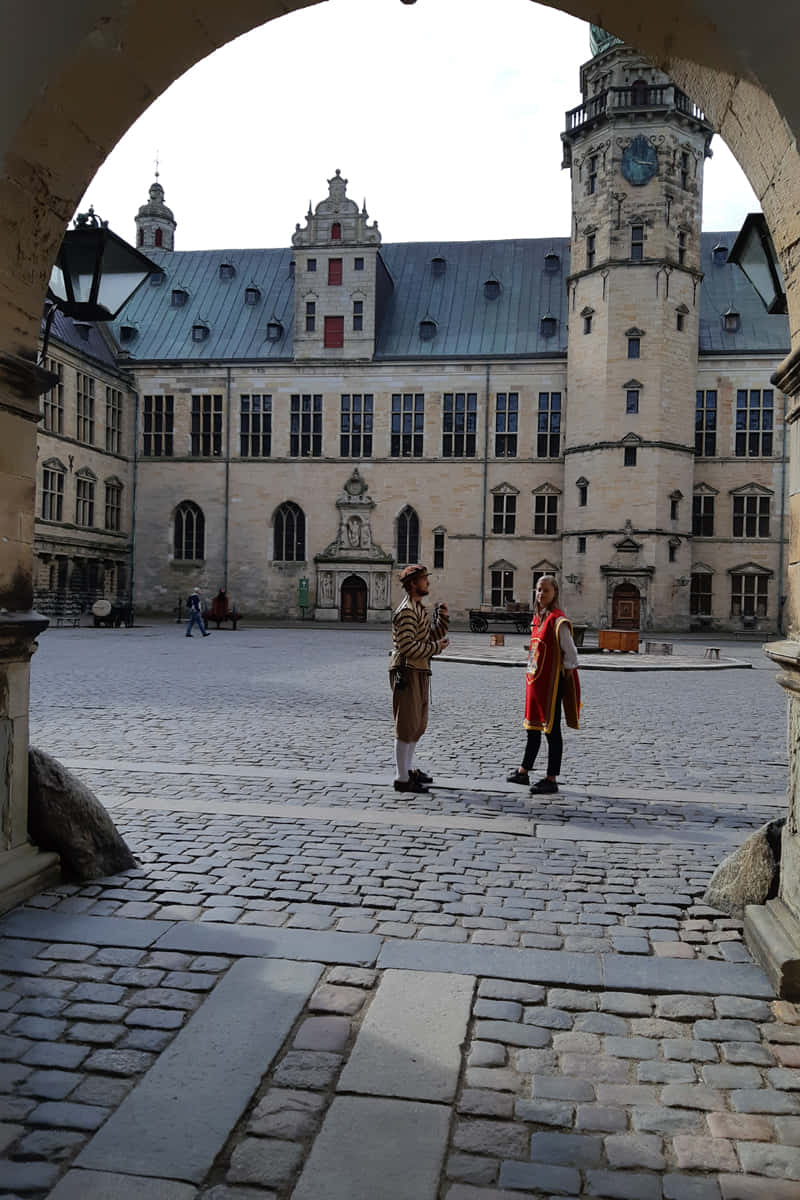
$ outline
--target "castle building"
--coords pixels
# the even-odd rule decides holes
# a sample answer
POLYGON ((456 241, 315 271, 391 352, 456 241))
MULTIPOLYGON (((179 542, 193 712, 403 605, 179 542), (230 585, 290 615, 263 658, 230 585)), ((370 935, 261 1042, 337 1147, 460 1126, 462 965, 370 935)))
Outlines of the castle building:
MULTIPOLYGON (((562 145, 572 184, 571 237, 471 242, 387 243, 338 170, 285 249, 175 250, 175 219, 157 179, 136 219, 136 241, 160 268, 129 303, 114 327, 117 355, 92 367, 99 386, 110 388, 109 369, 126 382, 124 429, 113 473, 76 413, 75 464, 122 484, 121 527, 104 530, 97 553, 116 563, 111 547, 131 544, 136 609, 167 613, 196 585, 209 595, 224 585, 246 615, 382 621, 398 598, 397 567, 421 558, 434 573, 433 594, 447 599, 456 619, 480 604, 530 603, 539 574, 556 571, 569 615, 598 628, 775 630, 786 585, 787 507, 785 400, 769 379, 791 344, 786 316, 769 315, 744 274, 727 260, 736 233, 701 233, 702 184, 713 131, 691 100, 633 49, 595 31, 594 56, 581 70, 582 102, 567 115, 562 145)), ((51 579, 59 524, 47 498, 52 470, 43 461, 37 542, 44 583, 51 579)), ((48 429, 41 446, 63 464, 63 436, 48 429)), ((69 531, 70 544, 87 536, 83 524, 69 531)))

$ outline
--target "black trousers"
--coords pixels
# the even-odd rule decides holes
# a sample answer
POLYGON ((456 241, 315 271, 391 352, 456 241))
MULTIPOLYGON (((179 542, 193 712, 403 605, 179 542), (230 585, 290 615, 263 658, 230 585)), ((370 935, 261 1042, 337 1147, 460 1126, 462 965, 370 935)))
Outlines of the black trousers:
MULTIPOLYGON (((547 775, 557 777, 560 773, 563 754, 563 740, 561 731, 562 701, 564 678, 563 674, 559 680, 553 724, 550 733, 545 735, 547 739, 548 749, 547 775)), ((542 734, 537 730, 527 730, 527 742, 522 762, 522 768, 527 771, 533 767, 540 747, 542 734)))

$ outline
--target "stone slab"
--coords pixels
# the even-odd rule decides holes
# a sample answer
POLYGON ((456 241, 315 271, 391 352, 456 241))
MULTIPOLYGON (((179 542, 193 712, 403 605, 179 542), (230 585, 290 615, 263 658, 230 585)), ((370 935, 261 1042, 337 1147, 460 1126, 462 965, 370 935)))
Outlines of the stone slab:
POLYGON ((461 1049, 467 1033, 474 982, 470 976, 399 970, 387 970, 359 1031, 348 1062, 340 1076, 338 1090, 369 1095, 444 1102, 450 1102, 455 1098, 461 1061, 461 1049))
POLYGON ((125 1175, 110 1172, 73 1169, 68 1172, 49 1195, 48 1200, 195 1200, 198 1194, 197 1189, 193 1186, 165 1179, 150 1179, 139 1176, 125 1175))
POLYGON ((322 971, 320 964, 248 959, 237 961, 122 1104, 78 1156, 77 1166, 200 1183, 212 1165, 308 999, 322 971))
POLYGON ((292 1200, 374 1200, 437 1200, 441 1168, 446 1149, 451 1109, 443 1105, 383 1098, 336 1096, 333 1101, 297 1185, 292 1193, 292 1200))
POLYGON ((44 941, 132 948, 147 948, 169 929, 171 923, 158 920, 60 914, 45 910, 24 909, 14 912, 0 920, 0 937, 40 939, 44 941))
POLYGON ((572 822, 562 825, 552 823, 536 822, 535 833, 537 837, 549 840, 605 842, 621 842, 637 844, 660 844, 691 843, 710 844, 741 843, 741 830, 712 829, 705 825, 687 824, 664 831, 656 825, 651 826, 641 822, 619 827, 603 827, 597 824, 582 825, 572 822))
POLYGON ((603 983, 600 956, 593 952, 539 951, 471 944, 444 943, 422 940, 407 941, 391 940, 384 943, 378 961, 378 968, 440 972, 580 987, 601 987, 603 983))
POLYGON ((774 992, 769 980, 761 968, 751 964, 731 964, 698 959, 689 961, 645 957, 602 954, 603 983, 606 988, 625 991, 743 996, 773 999, 774 992))
POLYGON ((382 939, 372 935, 248 926, 241 927, 212 922, 177 922, 156 943, 155 949, 205 954, 219 954, 240 957, 272 958, 365 966, 371 966, 376 962, 382 939))

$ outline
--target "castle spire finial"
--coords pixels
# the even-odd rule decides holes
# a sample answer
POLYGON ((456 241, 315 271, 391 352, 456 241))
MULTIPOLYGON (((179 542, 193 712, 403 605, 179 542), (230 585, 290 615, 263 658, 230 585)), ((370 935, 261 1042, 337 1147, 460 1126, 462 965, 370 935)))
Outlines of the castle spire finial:
POLYGON ((157 181, 160 177, 159 166, 159 152, 157 149, 156 153, 155 164, 155 177, 157 181))

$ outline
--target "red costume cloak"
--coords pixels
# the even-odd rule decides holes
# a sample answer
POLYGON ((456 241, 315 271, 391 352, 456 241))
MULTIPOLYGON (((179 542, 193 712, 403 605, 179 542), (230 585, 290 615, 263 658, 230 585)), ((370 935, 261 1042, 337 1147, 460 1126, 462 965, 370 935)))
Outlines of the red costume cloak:
MULTIPOLYGON (((555 608, 548 610, 542 617, 537 613, 533 616, 526 682, 524 729, 550 733, 553 726, 559 680, 563 673, 563 658, 559 637, 560 628, 564 622, 572 633, 572 626, 563 612, 555 608)), ((562 702, 565 720, 569 727, 579 729, 580 697, 580 685, 577 670, 565 675, 562 702)))

